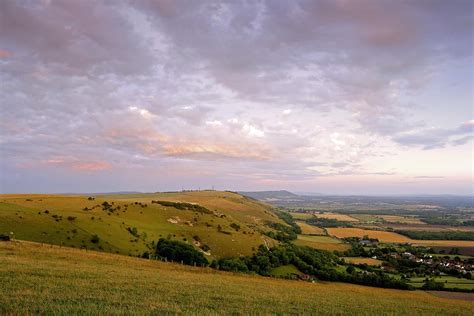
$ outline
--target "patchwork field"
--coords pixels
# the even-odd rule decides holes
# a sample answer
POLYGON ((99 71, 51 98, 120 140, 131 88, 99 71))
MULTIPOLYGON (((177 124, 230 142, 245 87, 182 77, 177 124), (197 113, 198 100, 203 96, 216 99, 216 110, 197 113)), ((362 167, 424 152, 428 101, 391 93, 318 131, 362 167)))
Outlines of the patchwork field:
POLYGON ((315 216, 311 213, 307 213, 293 212, 289 212, 292 217, 298 220, 305 220, 311 218, 312 218, 315 216))
POLYGON ((386 222, 393 223, 413 224, 423 225, 427 225, 418 218, 411 216, 407 216, 387 215, 375 215, 379 218, 380 218, 386 222))
POLYGON ((474 308, 473 302, 440 298, 422 291, 405 291, 365 287, 351 284, 293 281, 219 272, 210 270, 92 251, 46 246, 28 242, 0 242, 0 315, 51 314, 73 315, 82 314, 112 314, 116 315, 181 313, 190 314, 257 314, 376 315, 471 315, 474 308))
POLYGON ((351 216, 343 214, 331 213, 321 213, 319 214, 314 214, 314 216, 319 218, 334 219, 339 221, 352 222, 356 222, 359 220, 351 216))
POLYGON ((298 226, 301 228, 302 232, 302 234, 307 235, 325 235, 325 230, 322 228, 307 224, 307 223, 301 221, 297 221, 298 226))
POLYGON ((231 192, 207 191, 143 194, 99 195, 90 200, 87 196, 43 195, 0 195, 0 233, 14 232, 14 238, 66 246, 91 249, 136 256, 148 250, 150 243, 164 237, 193 243, 197 246, 207 245, 210 249, 208 258, 215 258, 227 256, 250 255, 265 240, 268 245, 275 245, 275 241, 261 234, 261 231, 270 229, 265 225, 266 221, 283 223, 270 209, 267 205, 231 192), (151 201, 185 202, 207 208, 206 212, 160 205, 151 201), (106 201, 111 208, 102 207, 106 201), (96 234, 99 240, 92 240, 96 234))
POLYGON ((350 249, 350 246, 337 239, 333 238, 329 236, 316 236, 298 235, 298 239, 293 242, 297 245, 304 246, 308 246, 317 249, 332 251, 336 250, 339 251, 344 251, 350 249))
POLYGON ((474 232, 474 226, 456 226, 440 225, 418 224, 419 225, 411 224, 398 224, 392 223, 390 224, 379 224, 378 227, 390 228, 394 230, 400 230, 423 231, 453 231, 470 232, 474 232))
MULTIPOLYGON (((474 290, 474 280, 470 280, 451 276, 439 276, 441 277, 436 277, 433 279, 437 282, 444 283, 444 287, 449 289, 450 288, 456 288, 474 290)), ((415 278, 411 278, 409 283, 415 287, 420 288, 424 283, 425 278, 423 277, 419 277, 415 278)))
POLYGON ((365 264, 373 266, 380 266, 382 263, 382 261, 376 259, 363 257, 344 257, 344 260, 347 262, 355 264, 365 264))
POLYGON ((357 237, 361 238, 367 236, 370 238, 377 238, 380 242, 389 243, 409 243, 414 245, 433 246, 441 246, 464 247, 474 247, 474 241, 443 240, 415 240, 399 234, 391 232, 376 230, 368 230, 357 228, 327 228, 328 234, 334 236, 338 238, 357 237))
POLYGON ((357 237, 361 238, 367 236, 370 238, 376 238, 381 242, 404 243, 411 242, 412 240, 405 236, 391 232, 382 231, 374 230, 366 230, 358 228, 327 228, 328 234, 335 237, 340 238, 357 237))

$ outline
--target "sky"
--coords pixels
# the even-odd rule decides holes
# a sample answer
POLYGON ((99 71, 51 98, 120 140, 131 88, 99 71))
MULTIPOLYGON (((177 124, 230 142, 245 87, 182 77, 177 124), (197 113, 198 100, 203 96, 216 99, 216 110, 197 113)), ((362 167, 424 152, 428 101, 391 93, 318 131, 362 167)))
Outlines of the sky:
POLYGON ((473 194, 473 126, 473 73, 473 2, 469 0, 366 1, 362 0, 300 1, 147 1, 0 0, 0 193, 15 193, 143 191, 149 192, 187 189, 276 190, 369 195, 398 194, 473 194))

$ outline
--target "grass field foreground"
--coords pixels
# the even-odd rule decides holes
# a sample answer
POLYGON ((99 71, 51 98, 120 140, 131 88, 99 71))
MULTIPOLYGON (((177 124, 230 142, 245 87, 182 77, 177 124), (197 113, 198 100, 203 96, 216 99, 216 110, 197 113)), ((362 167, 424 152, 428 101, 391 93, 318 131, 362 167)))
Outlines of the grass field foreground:
POLYGON ((425 292, 404 291, 365 287, 351 284, 292 281, 221 272, 112 254, 68 248, 51 247, 29 242, 0 242, 0 315, 33 314, 50 314, 61 315, 84 314, 146 314, 169 313, 208 314, 262 314, 379 315, 383 314, 410 315, 471 315, 474 307, 473 302, 440 298, 425 292))

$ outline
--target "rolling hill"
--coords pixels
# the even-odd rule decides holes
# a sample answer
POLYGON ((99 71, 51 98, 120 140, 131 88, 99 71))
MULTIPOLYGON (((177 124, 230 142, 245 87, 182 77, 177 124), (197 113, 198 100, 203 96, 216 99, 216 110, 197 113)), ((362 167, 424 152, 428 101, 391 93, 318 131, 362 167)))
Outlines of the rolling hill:
POLYGON ((148 251, 159 238, 168 238, 184 241, 203 250, 209 259, 231 256, 250 255, 260 244, 274 245, 276 241, 263 235, 262 232, 272 230, 265 224, 268 222, 285 223, 272 212, 270 206, 232 192, 206 191, 190 191, 186 192, 121 194, 107 194, 92 196, 64 195, 0 195, 0 233, 13 233, 16 239, 33 241, 79 248, 85 248, 136 256, 148 251))

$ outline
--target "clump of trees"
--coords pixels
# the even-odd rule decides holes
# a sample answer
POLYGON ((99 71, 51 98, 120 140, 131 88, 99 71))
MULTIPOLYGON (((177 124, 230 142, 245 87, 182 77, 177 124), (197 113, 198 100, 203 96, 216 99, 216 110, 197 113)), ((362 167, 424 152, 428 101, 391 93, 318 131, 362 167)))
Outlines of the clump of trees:
POLYGON ((422 287, 422 289, 427 290, 443 290, 444 288, 444 283, 438 282, 437 282, 433 279, 426 279, 422 287))
POLYGON ((323 228, 340 227, 352 227, 352 225, 348 222, 339 221, 335 219, 321 218, 314 217, 306 220, 306 224, 307 223, 311 225, 323 228))
POLYGON ((140 237, 139 232, 138 234, 138 229, 135 227, 127 227, 127 231, 132 235, 137 238, 140 237))
POLYGON ((241 226, 235 223, 231 223, 230 226, 232 228, 237 231, 239 231, 240 227, 241 226))
POLYGON ((161 201, 151 200, 152 205, 153 203, 161 205, 167 207, 173 207, 177 209, 184 210, 188 210, 198 212, 204 214, 212 214, 212 212, 208 209, 200 205, 182 202, 161 201))
POLYGON ((95 244, 98 244, 100 241, 100 237, 98 235, 94 235, 92 236, 90 241, 95 244))
POLYGON ((292 244, 285 244, 268 249, 262 245, 254 255, 249 257, 229 258, 220 259, 211 263, 211 267, 226 271, 241 272, 251 272, 266 276, 271 275, 272 269, 285 265, 292 264, 300 271, 310 276, 315 279, 353 283, 371 286, 390 288, 407 289, 412 289, 405 281, 395 279, 380 271, 358 271, 354 268, 349 268, 345 271, 341 271, 337 269, 339 258, 335 255, 327 251, 313 249, 313 248, 297 246, 292 244))
POLYGON ((289 242, 293 240, 297 239, 297 234, 298 234, 294 228, 295 227, 285 225, 280 223, 270 222, 265 223, 268 227, 273 228, 276 232, 271 231, 265 232, 265 236, 266 235, 271 238, 284 242, 289 242))
POLYGON ((192 246, 186 243, 179 241, 165 239, 161 238, 156 245, 156 249, 155 253, 158 258, 165 259, 171 261, 177 262, 181 262, 188 265, 207 265, 209 264, 208 260, 204 257, 203 253, 197 250, 192 246))
POLYGON ((474 232, 452 231, 415 231, 397 230, 396 232, 400 234, 404 235, 413 239, 426 240, 467 240, 474 241, 474 232))
POLYGON ((275 239, 282 242, 289 242, 293 240, 297 239, 297 235, 301 233, 301 228, 297 224, 294 219, 291 215, 285 212, 277 210, 274 210, 274 213, 288 225, 268 221, 266 224, 269 227, 275 230, 277 232, 271 231, 265 232, 264 234, 271 238, 275 239))

